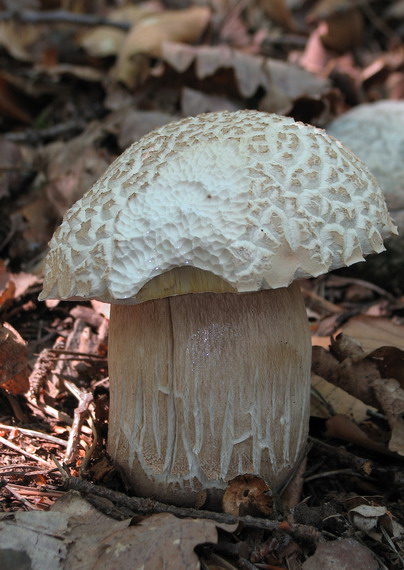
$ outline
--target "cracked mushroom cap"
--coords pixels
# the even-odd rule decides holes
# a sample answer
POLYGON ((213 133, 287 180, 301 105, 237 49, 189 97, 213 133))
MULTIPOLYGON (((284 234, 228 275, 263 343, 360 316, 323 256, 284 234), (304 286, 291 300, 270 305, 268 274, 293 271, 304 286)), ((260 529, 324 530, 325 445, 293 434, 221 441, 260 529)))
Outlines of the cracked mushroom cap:
POLYGON ((332 269, 362 261, 365 255, 384 250, 383 239, 396 232, 378 184, 364 164, 351 152, 323 131, 285 117, 253 111, 211 113, 187 118, 155 130, 130 146, 94 185, 67 213, 51 241, 46 261, 44 288, 40 298, 83 299, 95 298, 106 302, 135 303, 145 299, 138 295, 143 286, 157 276, 177 267, 188 266, 197 268, 219 277, 234 291, 243 292, 288 286, 294 279, 320 275, 332 269))

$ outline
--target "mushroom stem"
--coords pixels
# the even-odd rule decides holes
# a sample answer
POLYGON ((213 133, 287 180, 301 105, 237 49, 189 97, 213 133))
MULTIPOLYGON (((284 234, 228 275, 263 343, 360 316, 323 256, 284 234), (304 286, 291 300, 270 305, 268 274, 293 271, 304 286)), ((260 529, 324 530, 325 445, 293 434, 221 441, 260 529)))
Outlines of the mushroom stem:
POLYGON ((244 473, 256 473, 263 477, 275 488, 282 484, 294 468, 304 450, 308 432, 311 345, 306 313, 299 285, 295 283, 286 288, 242 294, 226 293, 196 293, 148 301, 137 305, 112 305, 109 344, 109 366, 111 393, 108 449, 113 459, 123 470, 136 493, 185 506, 193 506, 202 490, 223 488, 227 480, 244 473))

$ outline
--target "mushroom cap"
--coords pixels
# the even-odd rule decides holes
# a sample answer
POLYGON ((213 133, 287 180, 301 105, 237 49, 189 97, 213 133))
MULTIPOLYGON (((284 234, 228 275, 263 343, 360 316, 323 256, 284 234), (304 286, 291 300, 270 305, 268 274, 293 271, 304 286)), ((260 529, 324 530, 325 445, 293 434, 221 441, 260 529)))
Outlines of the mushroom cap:
POLYGON ((176 267, 192 266, 219 276, 239 293, 288 286, 294 279, 320 275, 332 269, 362 261, 365 255, 384 250, 383 239, 396 232, 378 184, 364 164, 351 152, 323 131, 286 117, 254 111, 204 113, 166 125, 148 134, 128 148, 82 198, 68 211, 50 243, 50 250, 46 258, 44 288, 40 298, 82 299, 95 298, 106 302, 135 303, 138 291, 153 278, 176 267))
POLYGON ((327 128, 327 132, 342 142, 348 147, 360 158, 365 161, 368 167, 377 179, 384 193, 388 208, 392 211, 404 208, 404 101, 395 101, 387 100, 357 106, 331 122, 327 128))

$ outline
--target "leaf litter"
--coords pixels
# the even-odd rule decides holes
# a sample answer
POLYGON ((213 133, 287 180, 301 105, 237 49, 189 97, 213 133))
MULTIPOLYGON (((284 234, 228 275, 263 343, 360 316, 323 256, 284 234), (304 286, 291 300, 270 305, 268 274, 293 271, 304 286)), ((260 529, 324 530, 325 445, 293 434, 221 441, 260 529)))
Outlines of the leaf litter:
POLYGON ((0 39, 2 63, 0 78, 1 155, 0 176, 0 432, 1 460, 0 567, 85 568, 167 567, 172 568, 353 568, 399 568, 403 568, 404 298, 402 258, 383 257, 382 271, 370 263, 367 275, 355 269, 302 283, 313 340, 312 420, 307 455, 288 490, 268 489, 266 482, 249 473, 229 483, 223 514, 196 509, 180 509, 127 495, 125 484, 106 454, 109 399, 107 361, 108 307, 101 303, 37 302, 46 245, 65 210, 84 193, 119 153, 149 130, 185 115, 221 109, 253 108, 287 114, 320 126, 357 104, 385 98, 404 99, 402 1, 349 3, 342 0, 237 3, 215 0, 209 5, 184 1, 147 2, 133 5, 128 2, 18 2, 11 5, 0 3, 0 39))

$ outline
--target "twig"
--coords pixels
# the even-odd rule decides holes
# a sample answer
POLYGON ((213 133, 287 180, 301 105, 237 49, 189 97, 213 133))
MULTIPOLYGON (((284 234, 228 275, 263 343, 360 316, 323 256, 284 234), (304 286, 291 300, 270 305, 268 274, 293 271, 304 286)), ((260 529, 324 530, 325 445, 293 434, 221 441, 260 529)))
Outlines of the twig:
POLYGON ((80 474, 82 474, 86 471, 88 464, 97 445, 98 437, 97 431, 95 427, 94 422, 91 416, 90 416, 88 420, 89 423, 93 433, 93 439, 91 445, 87 448, 85 456, 82 460, 80 466, 80 474))
POLYGON ((76 456, 80 438, 82 426, 89 415, 89 407, 93 400, 93 395, 90 393, 80 391, 74 384, 66 380, 65 381, 65 386, 75 395, 79 402, 74 412, 74 417, 65 454, 65 461, 68 462, 72 461, 76 456))
POLYGON ((32 504, 26 499, 22 496, 9 484, 6 484, 4 488, 17 499, 29 510, 40 510, 38 507, 32 504))
POLYGON ((122 22, 113 21, 109 19, 89 14, 80 14, 62 10, 41 11, 25 10, 8 10, 0 12, 0 21, 15 21, 20 23, 29 24, 56 23, 66 23, 81 26, 108 26, 117 28, 125 31, 130 29, 131 23, 120 21, 122 22))
POLYGON ((38 144, 51 141, 63 137, 71 137, 83 131, 86 125, 85 121, 79 120, 73 120, 46 128, 36 129, 29 129, 19 132, 13 132, 5 133, 4 136, 7 140, 18 143, 38 144))
POLYGON ((7 431, 11 431, 16 430, 22 434, 32 437, 43 439, 50 442, 66 447, 67 445, 67 441, 61 439, 51 435, 33 430, 18 427, 14 426, 8 426, 4 424, 0 424, 0 429, 7 431))
POLYGON ((52 454, 51 453, 51 458, 55 464, 60 473, 61 473, 63 481, 65 482, 69 480, 70 476, 70 475, 65 469, 55 456, 52 454))
MULTIPOLYGON (((48 350, 50 352, 62 355, 67 355, 86 358, 91 360, 96 359, 103 361, 107 360, 104 356, 88 353, 76 351, 72 351, 54 348, 48 350)), ((76 360, 76 357, 71 359, 76 360)))
POLYGON ((0 436, 0 443, 1 443, 6 446, 21 454, 26 456, 35 461, 37 461, 49 466, 49 462, 43 459, 39 456, 37 456, 26 451, 4 438, 0 436))
POLYGON ((9 483, 8 486, 16 492, 18 492, 21 496, 22 492, 25 496, 32 496, 55 497, 60 497, 65 495, 65 492, 63 491, 53 489, 49 489, 49 487, 44 487, 38 488, 28 487, 20 485, 14 484, 9 483))
POLYGON ((315 480, 322 478, 329 477, 337 475, 338 476, 342 475, 355 476, 357 477, 362 476, 358 473, 356 473, 350 468, 346 468, 344 469, 337 469, 323 472, 311 475, 305 476, 304 474, 303 477, 304 481, 307 482, 315 480))
POLYGON ((224 524, 234 524, 241 523, 246 526, 256 528, 270 530, 282 530, 296 536, 302 537, 315 543, 322 540, 321 533, 314 528, 306 525, 296 524, 289 523, 285 521, 280 522, 272 520, 250 516, 236 517, 228 514, 190 508, 183 508, 162 503, 151 499, 135 497, 131 497, 104 487, 95 485, 87 481, 73 477, 66 481, 67 488, 78 491, 84 494, 94 495, 106 498, 115 504, 128 508, 133 511, 143 515, 149 515, 159 513, 169 513, 180 518, 209 519, 224 524))

